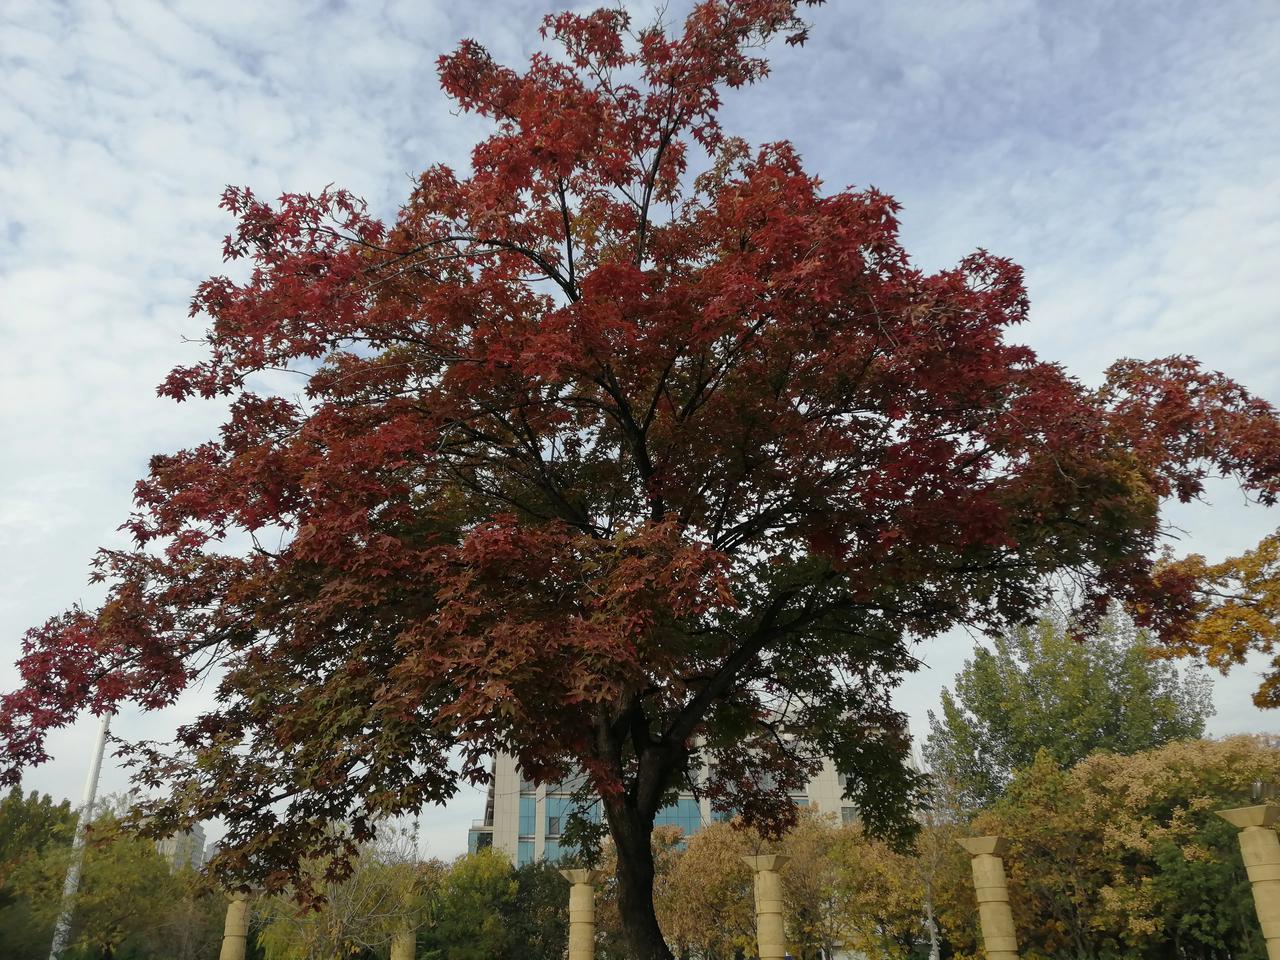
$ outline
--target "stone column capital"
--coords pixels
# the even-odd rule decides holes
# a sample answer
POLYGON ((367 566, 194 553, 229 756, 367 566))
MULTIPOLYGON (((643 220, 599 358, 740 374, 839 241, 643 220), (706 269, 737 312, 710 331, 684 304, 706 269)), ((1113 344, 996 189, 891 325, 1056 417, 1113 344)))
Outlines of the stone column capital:
POLYGON ((957 844, 967 851, 972 856, 988 855, 1003 857, 1008 853, 1009 843, 1007 839, 999 836, 983 836, 979 837, 963 838, 956 840, 957 844))
POLYGON ((741 859, 757 873, 765 871, 776 871, 791 859, 789 856, 780 854, 770 854, 768 855, 742 856, 741 859))
POLYGON ((1270 827, 1280 821, 1280 807, 1272 804, 1263 804, 1248 807, 1234 808, 1216 811, 1218 816, 1234 826, 1241 829, 1252 827, 1270 827))
POLYGON ((584 884, 597 885, 606 875, 606 871, 601 870, 576 868, 577 869, 562 869, 557 872, 572 885, 584 884))

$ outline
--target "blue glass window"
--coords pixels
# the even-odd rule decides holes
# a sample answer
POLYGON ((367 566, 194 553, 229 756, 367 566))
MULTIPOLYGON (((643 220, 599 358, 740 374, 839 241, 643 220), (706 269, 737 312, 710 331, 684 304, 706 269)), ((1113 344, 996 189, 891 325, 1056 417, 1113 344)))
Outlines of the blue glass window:
POLYGON ((556 796, 547 796, 546 801, 546 837, 560 836, 564 831, 568 817, 573 809, 572 797, 556 796))
MULTIPOLYGON (((559 836, 565 831, 570 817, 579 810, 573 797, 548 795, 546 799, 546 836, 559 836)), ((590 822, 599 823, 601 816, 601 804, 596 800, 585 812, 590 822)))
POLYGON ((536 825, 536 798, 532 796, 521 796, 519 806, 519 836, 534 837, 536 825))
POLYGON ((518 840, 517 866, 523 866, 532 862, 534 858, 534 841, 518 840))
POLYGON ((543 856, 545 860, 553 862, 558 861, 562 855, 561 847, 558 841, 551 840, 547 840, 544 845, 544 852, 543 856))
POLYGON ((687 837, 698 831, 702 824, 700 810, 698 801, 690 797, 683 797, 678 799, 676 803, 668 806, 659 811, 655 818, 655 826, 668 825, 677 826, 687 837))

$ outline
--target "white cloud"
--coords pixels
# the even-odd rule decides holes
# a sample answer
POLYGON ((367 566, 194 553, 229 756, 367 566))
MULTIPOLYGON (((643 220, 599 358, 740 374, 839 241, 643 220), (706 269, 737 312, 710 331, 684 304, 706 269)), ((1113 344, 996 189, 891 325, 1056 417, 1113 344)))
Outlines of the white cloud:
MULTIPOLYGON (((157 401, 152 391, 169 367, 195 356, 181 338, 201 333, 185 315, 188 298, 201 278, 217 271, 226 219, 215 205, 224 183, 249 184, 262 196, 341 183, 390 214, 407 191, 407 176, 440 159, 462 168, 482 123, 453 115, 435 83, 435 57, 464 36, 479 38, 509 63, 535 46, 542 2, 218 2, 8 0, 0 12, 0 382, 0 576, 0 687, 8 687, 21 630, 95 591, 84 586, 88 559, 127 513, 131 487, 151 452, 198 442, 216 426, 218 409, 157 401)), ((815 27, 808 47, 774 49, 774 76, 763 85, 728 97, 727 125, 757 141, 792 138, 828 185, 876 184, 904 202, 904 236, 922 265, 940 267, 980 244, 1025 264, 1035 307, 1024 338, 1090 381, 1116 356, 1193 353, 1280 401, 1279 271, 1280 235, 1280 85, 1280 26, 1267 0, 1155 3, 906 0, 892 4, 832 4, 810 11, 815 27)), ((1221 488, 1214 488, 1220 508, 1177 511, 1192 546, 1216 556, 1246 545, 1277 523, 1221 488)), ((970 640, 947 637, 923 648, 932 669, 909 680, 899 698, 917 725, 970 650, 970 640)), ((28 785, 78 798, 91 721, 54 737, 55 762, 31 774, 28 785)), ((424 834, 436 855, 457 852, 483 802, 470 790, 443 811, 424 811, 424 834)), ((1246 705, 1254 677, 1246 670, 1219 684, 1217 731, 1274 728, 1274 720, 1246 705)), ((121 732, 155 731, 194 707, 187 704, 154 718, 122 717, 121 732)), ((121 789, 123 776, 109 765, 106 789, 121 789)), ((639 20, 655 5, 632 2, 639 20)))

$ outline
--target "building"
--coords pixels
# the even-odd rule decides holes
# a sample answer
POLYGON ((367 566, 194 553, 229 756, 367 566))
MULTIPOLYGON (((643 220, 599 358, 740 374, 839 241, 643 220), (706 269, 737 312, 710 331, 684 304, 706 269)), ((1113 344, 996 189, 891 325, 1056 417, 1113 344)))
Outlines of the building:
POLYGON ((205 832, 200 825, 196 824, 191 829, 156 842, 157 851, 167 860, 173 870, 187 868, 198 869, 205 863, 205 832))
MULTIPOLYGON (((468 851, 491 847, 502 851, 518 866, 543 858, 553 860, 559 858, 561 832, 574 806, 572 783, 554 786, 536 785, 521 777, 514 757, 500 753, 493 762, 484 818, 473 822, 468 835, 468 851)), ((854 818, 854 808, 842 797, 843 779, 830 761, 826 761, 820 773, 810 781, 803 793, 792 794, 798 805, 810 807, 824 814, 838 815, 844 823, 854 818)), ((676 825, 687 835, 695 833, 705 824, 729 818, 724 813, 713 813, 709 800, 684 792, 673 804, 659 812, 654 825, 676 825)))

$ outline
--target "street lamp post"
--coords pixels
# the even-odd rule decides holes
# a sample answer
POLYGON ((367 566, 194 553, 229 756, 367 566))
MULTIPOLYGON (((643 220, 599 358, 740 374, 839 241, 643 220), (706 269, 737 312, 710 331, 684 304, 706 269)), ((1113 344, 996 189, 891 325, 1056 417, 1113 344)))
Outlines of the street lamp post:
POLYGON ((78 889, 84 854, 84 839, 85 831, 92 817, 99 775, 110 723, 110 713, 103 713, 101 720, 96 745, 85 787, 83 799, 73 839, 71 862, 65 879, 60 913, 55 926, 49 960, 59 960, 60 955, 67 945, 74 908, 74 900, 78 889))

